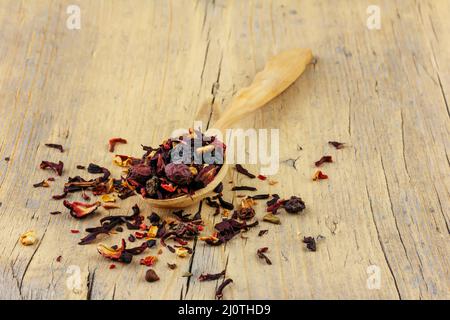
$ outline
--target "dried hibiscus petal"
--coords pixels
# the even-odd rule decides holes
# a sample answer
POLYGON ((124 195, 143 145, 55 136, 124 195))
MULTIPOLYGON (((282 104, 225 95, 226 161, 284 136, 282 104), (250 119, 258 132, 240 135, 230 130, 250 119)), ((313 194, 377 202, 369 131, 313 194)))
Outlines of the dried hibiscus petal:
POLYGON ((54 171, 60 176, 62 175, 63 167, 64 167, 64 163, 61 161, 60 160, 58 164, 48 161, 42 161, 40 165, 40 168, 43 169, 50 169, 54 171))
POLYGON ((167 184, 163 183, 161 184, 161 188, 162 188, 167 191, 171 193, 175 191, 176 189, 176 187, 175 187, 170 183, 167 184))
POLYGON ((176 184, 181 185, 187 185, 191 182, 193 178, 193 174, 187 165, 186 165, 182 163, 179 164, 175 163, 170 163, 165 166, 165 173, 168 179, 176 184))
POLYGON ((142 265, 149 266, 153 266, 156 262, 158 260, 157 256, 148 256, 140 260, 140 264, 142 265))
POLYGON ((216 174, 217 170, 217 167, 213 165, 209 165, 201 169, 195 178, 195 182, 197 183, 199 187, 204 187, 210 183, 214 178, 216 174))
POLYGON ((98 245, 97 249, 100 254, 106 258, 110 259, 111 260, 125 263, 129 264, 132 260, 132 254, 131 254, 126 251, 126 247, 125 240, 122 239, 122 244, 120 248, 109 247, 105 245, 101 244, 98 245))
POLYGON ((122 138, 113 138, 109 140, 109 152, 114 152, 115 146, 117 143, 121 143, 126 144, 127 142, 127 140, 122 138))
POLYGON ((316 171, 316 172, 313 177, 313 181, 319 180, 328 179, 328 176, 325 174, 320 170, 316 171))
POLYGON ((81 219, 86 217, 94 213, 98 208, 101 204, 100 202, 96 202, 92 204, 85 203, 79 202, 72 202, 72 203, 66 200, 63 203, 66 208, 70 209, 70 213, 74 218, 81 219))

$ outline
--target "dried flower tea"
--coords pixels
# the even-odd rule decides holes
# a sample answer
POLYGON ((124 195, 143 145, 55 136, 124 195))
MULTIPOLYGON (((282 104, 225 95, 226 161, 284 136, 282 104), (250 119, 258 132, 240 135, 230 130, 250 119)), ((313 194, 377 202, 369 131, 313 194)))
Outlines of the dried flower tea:
POLYGON ((125 240, 122 239, 122 244, 120 248, 115 248, 107 246, 103 244, 99 244, 97 248, 97 251, 104 257, 114 261, 122 262, 128 264, 132 261, 132 259, 133 255, 130 253, 126 251, 126 245, 125 240))
POLYGON ((140 260, 140 264, 142 265, 149 266, 153 266, 156 262, 159 259, 155 256, 148 256, 140 260))
POLYGON ((70 209, 70 213, 74 218, 78 219, 82 219, 94 213, 98 208, 101 204, 100 202, 96 202, 91 204, 87 203, 79 202, 72 202, 72 203, 66 200, 63 203, 66 208, 70 209))
POLYGON ((316 171, 316 172, 313 177, 313 181, 321 180, 325 179, 329 179, 327 178, 329 177, 320 170, 316 171))
POLYGON ((31 230, 22 234, 19 239, 20 243, 25 246, 29 246, 35 244, 37 241, 37 236, 35 231, 31 230))

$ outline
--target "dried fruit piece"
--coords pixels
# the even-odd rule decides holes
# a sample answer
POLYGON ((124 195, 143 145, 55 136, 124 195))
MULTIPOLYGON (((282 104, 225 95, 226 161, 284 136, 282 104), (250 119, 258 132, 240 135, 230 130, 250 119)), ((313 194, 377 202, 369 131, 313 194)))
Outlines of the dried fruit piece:
POLYGON ((252 219, 255 215, 255 211, 253 208, 249 207, 243 207, 237 211, 237 215, 239 219, 244 220, 248 220, 252 219))
POLYGON ((271 213, 266 214, 263 218, 263 221, 269 222, 275 224, 281 224, 281 220, 275 215, 271 213))
POLYGON ((105 194, 101 196, 100 199, 103 203, 114 202, 116 201, 116 199, 114 195, 110 194, 105 194))
POLYGON ((182 186, 187 185, 191 182, 193 178, 193 174, 188 166, 182 163, 179 164, 175 163, 170 163, 165 166, 165 173, 168 179, 173 182, 177 184, 182 186))
POLYGON ((299 197, 293 196, 291 196, 291 198, 285 202, 283 206, 288 213, 296 213, 300 212, 305 209, 305 204, 303 200, 299 197))
POLYGON ((158 228, 159 230, 158 226, 155 226, 151 225, 147 233, 147 237, 150 238, 156 238, 158 233, 158 228))
POLYGON ((267 177, 263 175, 260 174, 256 177, 259 177, 257 178, 263 181, 267 179, 267 177))
POLYGON ((156 262, 159 259, 155 256, 148 256, 140 260, 140 264, 142 265, 149 266, 153 266, 156 262))
POLYGON ((316 172, 313 177, 313 181, 321 180, 325 179, 329 179, 327 178, 329 177, 320 170, 316 171, 316 172))
POLYGON ((99 244, 97 248, 97 251, 103 256, 114 261, 117 261, 129 264, 132 260, 132 254, 126 251, 126 247, 125 240, 122 239, 122 244, 120 248, 116 248, 107 246, 103 244, 99 244))
POLYGON ((184 257, 185 257, 189 254, 189 250, 187 248, 183 247, 179 247, 175 249, 175 251, 176 255, 183 258, 184 257))
POLYGON ((177 268, 177 266, 174 262, 174 264, 168 263, 167 264, 169 268, 169 269, 173 270, 177 268))
POLYGON ((29 230, 21 235, 19 239, 21 244, 25 246, 29 246, 35 244, 37 241, 37 236, 35 231, 33 230, 29 230))
POLYGON ((92 204, 85 203, 79 202, 72 202, 72 203, 66 200, 65 199, 63 203, 66 208, 70 209, 70 214, 75 218, 80 219, 85 218, 90 215, 94 213, 101 204, 100 202, 96 202, 92 204))
POLYGON ((148 282, 154 282, 160 280, 159 276, 156 273, 153 269, 149 269, 148 271, 147 269, 145 276, 145 280, 148 282))
POLYGON ((199 186, 203 188, 207 185, 213 180, 215 176, 217 171, 217 167, 214 165, 208 165, 200 170, 194 180, 198 185, 199 186))

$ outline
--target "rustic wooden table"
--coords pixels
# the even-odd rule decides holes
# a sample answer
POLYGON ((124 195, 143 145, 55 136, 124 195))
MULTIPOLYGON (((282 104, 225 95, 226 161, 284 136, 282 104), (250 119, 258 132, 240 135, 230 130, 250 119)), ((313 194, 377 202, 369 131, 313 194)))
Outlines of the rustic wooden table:
MULTIPOLYGON (((381 29, 367 28, 368 7, 373 1, 199 1, 75 1, 80 9, 81 29, 66 11, 72 1, 31 1, 1 0, 0 9, 0 297, 6 299, 213 299, 217 282, 198 282, 199 273, 225 270, 235 282, 226 289, 225 299, 303 299, 348 298, 437 299, 450 298, 449 106, 450 92, 450 1, 376 1, 380 7, 381 29), (83 234, 72 234, 70 230, 96 225, 99 216, 130 212, 130 207, 137 202, 146 215, 153 210, 136 196, 120 203, 121 208, 84 221, 72 219, 60 201, 49 200, 53 194, 59 193, 66 178, 80 173, 75 165, 93 162, 114 169, 105 143, 113 136, 126 137, 130 143, 117 147, 120 154, 142 155, 140 144, 156 145, 175 128, 190 126, 193 120, 214 121, 239 88, 248 85, 270 55, 294 47, 310 47, 318 60, 290 89, 254 116, 239 123, 242 128, 280 128, 281 163, 276 185, 252 181, 230 170, 230 179, 236 184, 254 184, 263 192, 302 196, 308 206, 304 216, 282 215, 282 226, 260 223, 270 234, 257 238, 258 229, 248 232, 248 239, 237 237, 222 247, 209 247, 199 241, 191 258, 177 258, 165 252, 155 267, 162 280, 151 284, 144 281, 145 268, 136 263, 109 270, 109 262, 97 254, 95 245, 77 246, 77 241, 83 234), (46 189, 31 186, 50 175, 38 167, 41 160, 65 161, 65 173, 46 189), (332 155, 336 162, 323 168, 331 179, 313 183, 314 162, 324 154, 332 155), (317 252, 306 252, 301 240, 304 235, 324 235, 317 252), (25 248, 18 241, 19 235, 29 229, 37 230, 39 243, 25 248), (256 258, 256 249, 267 245, 274 265, 266 265, 256 258), (337 151, 326 144, 330 140, 346 141, 349 147, 337 151), (68 151, 60 153, 43 145, 50 142, 63 144, 68 151), (166 262, 177 262, 177 270, 167 270, 166 262), (49 215, 54 210, 63 210, 63 215, 49 215), (194 277, 181 277, 189 269, 194 277)), ((213 216, 213 209, 204 206, 202 213, 209 233, 219 218, 213 216)), ((238 200, 226 182, 225 198, 238 200)), ((115 235, 104 241, 117 244, 121 236, 115 235)), ((262 203, 257 208, 259 219, 264 211, 262 203)))

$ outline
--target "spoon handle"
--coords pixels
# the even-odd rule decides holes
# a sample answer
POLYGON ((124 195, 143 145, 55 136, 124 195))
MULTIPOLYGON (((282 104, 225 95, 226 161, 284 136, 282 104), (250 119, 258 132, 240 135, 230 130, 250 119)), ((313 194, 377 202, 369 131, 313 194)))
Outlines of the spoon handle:
POLYGON ((240 119, 245 117, 261 107, 280 94, 296 80, 304 71, 307 65, 312 62, 312 53, 310 49, 293 49, 284 51, 268 60, 264 69, 257 73, 251 85, 240 90, 232 100, 229 106, 214 126, 217 129, 224 131, 240 119))

